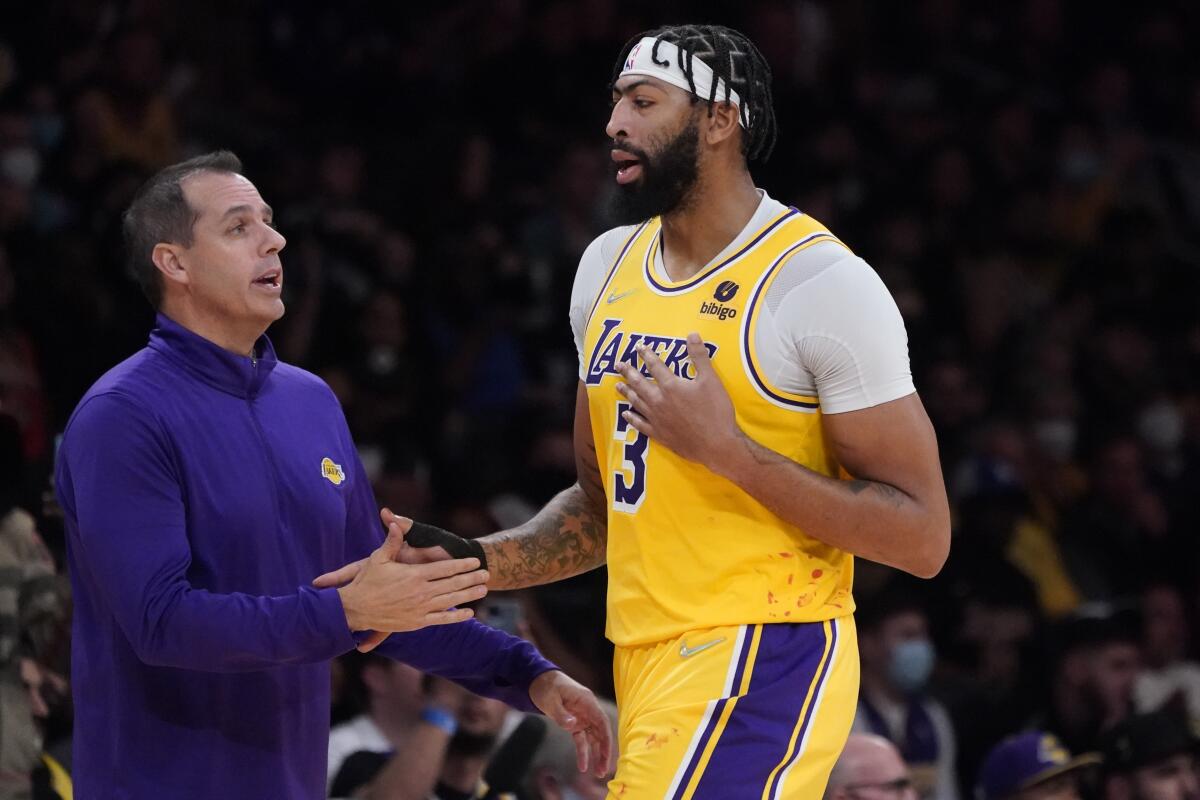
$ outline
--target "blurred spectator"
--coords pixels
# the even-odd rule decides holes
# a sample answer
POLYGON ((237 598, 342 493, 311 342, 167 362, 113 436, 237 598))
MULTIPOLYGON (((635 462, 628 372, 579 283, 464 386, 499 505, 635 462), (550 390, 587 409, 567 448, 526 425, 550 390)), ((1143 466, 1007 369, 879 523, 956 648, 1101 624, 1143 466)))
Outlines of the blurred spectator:
POLYGON ((1132 593, 1145 577, 1143 573, 1149 566, 1170 561, 1172 528, 1168 509, 1160 492, 1150 484, 1141 447, 1133 437, 1117 436, 1103 442, 1095 451, 1090 470, 1091 489, 1068 514, 1064 524, 1063 539, 1070 573, 1088 599, 1112 598, 1132 593))
MULTIPOLYGON (((619 754, 614 747, 612 769, 605 778, 598 778, 590 773, 581 773, 577 765, 575 749, 569 734, 555 726, 544 726, 545 733, 532 758, 523 783, 522 800, 604 800, 608 796, 606 787, 612 776, 619 754)), ((601 700, 601 705, 609 716, 616 743, 617 719, 617 708, 610 702, 601 700)))
POLYGON ((1141 594, 1143 668, 1134 684, 1134 700, 1138 712, 1149 712, 1170 706, 1189 717, 1194 725, 1200 725, 1200 664, 1189 658, 1190 634, 1184 598, 1175 586, 1166 582, 1151 582, 1141 594))
POLYGON ((894 743, 908 765, 919 796, 938 800, 955 800, 959 797, 956 770, 956 738, 950 717, 941 703, 929 696, 927 687, 936 659, 927 616, 921 598, 904 583, 894 582, 877 595, 860 605, 858 616, 862 677, 860 700, 853 727, 854 731, 879 735, 894 743))
POLYGON ((872 734, 852 733, 831 773, 824 796, 824 800, 917 800, 918 795, 905 763, 896 747, 885 738, 872 734))
MULTIPOLYGON (((460 716, 469 693, 448 681, 424 676, 416 668, 379 656, 354 654, 366 710, 358 716, 333 728, 330 733, 327 781, 331 797, 349 797, 360 789, 377 781, 389 791, 404 797, 422 797, 433 791, 447 760, 452 740, 458 735, 460 716)), ((382 791, 380 796, 392 796, 382 791)))
POLYGON ((84 94, 78 103, 78 117, 81 125, 95 140, 106 160, 113 162, 129 160, 149 170, 155 170, 173 162, 178 154, 176 123, 172 101, 165 92, 165 83, 162 40, 153 30, 143 28, 125 31, 117 37, 104 64, 107 72, 100 87, 84 94))
POLYGON ((1196 756, 1200 745, 1182 716, 1165 711, 1133 716, 1109 733, 1104 742, 1104 800, 1200 800, 1200 764, 1196 756))
POLYGON ((981 569, 961 579, 952 578, 953 593, 937 606, 947 609, 940 627, 951 634, 941 639, 944 650, 938 685, 940 699, 946 704, 956 730, 958 757, 957 768, 964 797, 973 793, 973 781, 985 755, 999 740, 1025 727, 1043 706, 1047 669, 1041 656, 1043 625, 1034 591, 1019 572, 1000 561, 993 561, 990 569, 981 569))
POLYGON ((977 800, 1081 800, 1080 772, 1101 763, 1099 755, 1092 752, 1072 758, 1070 752, 1051 734, 1039 731, 1034 731, 1008 738, 995 747, 986 757, 978 781, 977 800))
MULTIPOLYGON (((0 243, 0 409, 14 418, 19 427, 24 460, 38 462, 47 456, 49 437, 47 406, 35 343, 16 313, 16 283, 6 249, 0 243)), ((27 476, 18 472, 14 477, 17 481, 27 480, 27 476)))
POLYGON ((1132 711, 1133 689, 1140 667, 1139 643, 1135 621, 1130 613, 1113 613, 1111 609, 1100 608, 1091 616, 1080 616, 1062 623, 1053 630, 1053 639, 1057 652, 1053 666, 1048 708, 1034 720, 1039 727, 1053 733, 1074 753, 1097 750, 1100 736, 1126 718, 1132 711))
POLYGON ((40 765, 43 741, 39 721, 50 714, 44 695, 63 692, 66 684, 48 668, 48 657, 62 611, 53 560, 39 537, 33 516, 17 504, 20 494, 22 456, 16 420, 0 414, 0 798, 28 798, 32 789, 31 774, 40 765))

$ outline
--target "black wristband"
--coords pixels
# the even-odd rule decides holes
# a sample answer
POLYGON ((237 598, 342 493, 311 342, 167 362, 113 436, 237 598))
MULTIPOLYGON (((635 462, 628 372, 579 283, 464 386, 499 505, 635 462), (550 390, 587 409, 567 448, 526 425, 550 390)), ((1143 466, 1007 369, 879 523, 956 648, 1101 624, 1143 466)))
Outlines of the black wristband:
POLYGON ((406 543, 415 548, 441 547, 453 558, 479 558, 481 569, 487 570, 487 561, 481 544, 477 541, 467 539, 435 526, 419 522, 414 522, 405 537, 406 543))

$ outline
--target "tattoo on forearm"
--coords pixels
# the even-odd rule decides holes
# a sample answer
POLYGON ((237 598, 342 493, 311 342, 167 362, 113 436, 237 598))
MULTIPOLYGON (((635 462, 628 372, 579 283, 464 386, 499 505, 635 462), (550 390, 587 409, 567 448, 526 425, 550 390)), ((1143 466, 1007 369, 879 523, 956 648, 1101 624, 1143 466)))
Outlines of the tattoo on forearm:
POLYGON ((603 507, 597 508, 583 488, 577 484, 554 498, 533 520, 515 529, 487 538, 489 569, 494 576, 493 582, 497 587, 514 588, 542 584, 572 576, 599 566, 605 562, 607 525, 606 513, 603 507))

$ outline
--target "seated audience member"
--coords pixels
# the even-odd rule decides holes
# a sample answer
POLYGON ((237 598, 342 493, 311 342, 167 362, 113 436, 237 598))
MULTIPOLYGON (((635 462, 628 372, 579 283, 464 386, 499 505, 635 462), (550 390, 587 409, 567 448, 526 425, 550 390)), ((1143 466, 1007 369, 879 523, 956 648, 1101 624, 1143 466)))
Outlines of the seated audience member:
POLYGON ((509 711, 504 703, 476 696, 445 680, 424 675, 409 666, 381 657, 365 656, 360 678, 366 695, 367 711, 331 730, 328 770, 329 792, 331 797, 434 797, 444 800, 491 797, 481 782, 483 772, 509 711))
POLYGON ((1141 598, 1143 668, 1134 685, 1134 704, 1139 712, 1149 712, 1171 705, 1186 711, 1193 725, 1200 724, 1200 664, 1188 658, 1189 632, 1185 602, 1181 593, 1175 585, 1165 581, 1156 581, 1148 584, 1142 591, 1141 598))
POLYGON ((1100 607, 1095 615, 1075 617, 1065 622, 1052 632, 1056 650, 1053 660, 1050 700, 1044 714, 1035 716, 1032 727, 1052 732, 1073 752, 1086 752, 1098 749, 1099 737, 1132 713, 1133 686, 1140 668, 1140 655, 1135 627, 1129 614, 1100 607))
POLYGON ((862 674, 859 704, 853 727, 856 732, 877 734, 893 742, 909 765, 918 794, 936 800, 957 800, 956 744, 953 726, 944 707, 927 693, 926 688, 936 657, 930 634, 928 617, 920 597, 905 583, 893 582, 862 604, 859 615, 862 674))
MULTIPOLYGON (((521 794, 522 800, 604 800, 607 796, 607 785, 612 777, 611 773, 603 778, 579 771, 576 754, 571 735, 547 725, 541 721, 544 734, 534 754, 524 780, 521 794)), ((616 742, 617 708, 612 702, 601 699, 601 706, 609 718, 616 742)), ((614 765, 619 754, 614 751, 613 758, 614 765)))
POLYGON ((1182 715, 1168 711, 1157 712, 1132 716, 1110 731, 1103 741, 1104 771, 1104 800, 1200 800, 1200 766, 1197 756, 1200 745, 1182 715))
POLYGON ((872 734, 852 733, 831 773, 824 796, 824 800, 918 800, 908 768, 896 747, 885 738, 872 734))
POLYGON ((20 504, 24 462, 17 420, 6 414, 0 414, 0 798, 29 797, 33 774, 40 764, 43 744, 39 717, 43 718, 49 713, 43 698, 42 687, 55 679, 43 662, 51 649, 64 609, 55 576, 55 565, 37 530, 35 518, 20 504))
POLYGON ((1080 800, 1080 773, 1100 762, 1098 754, 1085 754, 1072 758, 1069 752, 1053 734, 1037 731, 1011 736, 992 749, 986 757, 980 773, 976 795, 978 800, 1080 800))

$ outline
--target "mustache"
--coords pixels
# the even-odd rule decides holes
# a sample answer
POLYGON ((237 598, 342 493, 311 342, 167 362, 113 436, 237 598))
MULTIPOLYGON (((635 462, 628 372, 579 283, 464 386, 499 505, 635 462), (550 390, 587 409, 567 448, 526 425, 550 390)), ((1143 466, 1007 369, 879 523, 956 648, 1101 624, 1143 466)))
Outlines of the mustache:
POLYGON ((630 144, 626 141, 614 139, 610 148, 624 151, 635 157, 643 164, 649 163, 651 158, 647 152, 630 144))

